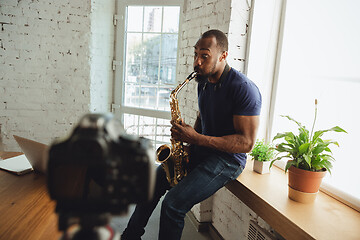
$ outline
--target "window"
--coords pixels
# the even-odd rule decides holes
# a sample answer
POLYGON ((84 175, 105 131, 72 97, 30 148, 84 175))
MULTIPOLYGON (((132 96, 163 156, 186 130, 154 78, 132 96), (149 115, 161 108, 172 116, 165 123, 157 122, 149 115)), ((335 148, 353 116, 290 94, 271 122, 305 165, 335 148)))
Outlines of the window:
POLYGON ((137 4, 140 1, 128 1, 120 4, 118 11, 123 14, 123 18, 122 25, 117 28, 120 34, 117 34, 117 59, 122 59, 124 63, 115 73, 116 84, 115 101, 119 107, 116 113, 123 121, 124 127, 128 133, 146 137, 153 140, 155 148, 170 140, 170 135, 170 112, 169 97, 172 90, 177 83, 176 78, 177 55, 180 9, 179 1, 169 1, 164 5, 163 1, 151 1, 144 2, 137 4))
POLYGON ((360 8, 360 3, 354 0, 338 1, 319 0, 315 1, 308 0, 298 1, 289 0, 289 1, 271 1, 266 3, 259 1, 255 2, 254 26, 252 38, 254 44, 251 49, 256 48, 257 41, 263 36, 268 40, 266 45, 262 45, 263 52, 253 50, 249 65, 249 77, 254 79, 263 89, 264 100, 268 101, 270 111, 263 114, 262 124, 269 131, 263 134, 269 141, 279 132, 290 130, 296 131, 296 126, 279 115, 290 115, 310 129, 314 116, 314 99, 318 99, 318 114, 315 129, 325 129, 338 125, 346 130, 349 134, 333 133, 326 134, 324 139, 336 139, 339 143, 341 148, 332 147, 335 160, 332 175, 328 174, 323 182, 324 187, 328 186, 332 189, 338 189, 342 198, 349 196, 353 205, 359 205, 360 200, 359 176, 356 172, 360 169, 360 161, 356 155, 357 139, 360 133, 359 119, 360 113, 356 104, 360 102, 360 69, 360 48, 359 44, 360 40, 360 20, 356 10, 360 8), (267 14, 267 20, 260 20, 260 12, 256 13, 257 10, 265 9, 264 4, 271 5, 272 12, 267 14), (268 27, 261 32, 260 22, 265 21, 268 27), (264 66, 259 73, 254 70, 260 65, 264 66), (272 91, 264 92, 270 87, 272 91), (267 59, 263 56, 272 56, 267 59), (286 6, 280 3, 286 2, 286 6), (273 68, 269 67, 269 63, 273 68))

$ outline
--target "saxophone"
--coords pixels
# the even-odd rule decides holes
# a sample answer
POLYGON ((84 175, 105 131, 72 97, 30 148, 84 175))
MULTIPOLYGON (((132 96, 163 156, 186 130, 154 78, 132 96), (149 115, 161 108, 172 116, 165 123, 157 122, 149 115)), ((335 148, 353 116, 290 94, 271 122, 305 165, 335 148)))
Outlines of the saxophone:
MULTIPOLYGON (((171 148, 167 145, 163 145, 158 148, 156 152, 157 162, 160 162, 166 174, 166 178, 172 187, 176 185, 183 177, 187 175, 187 172, 184 165, 188 162, 189 155, 184 150, 183 142, 175 140, 171 138, 171 148)), ((178 124, 181 120, 181 114, 179 110, 177 95, 182 88, 189 83, 192 79, 196 77, 196 72, 192 72, 187 78, 184 82, 180 84, 171 92, 170 97, 171 119, 178 124)))

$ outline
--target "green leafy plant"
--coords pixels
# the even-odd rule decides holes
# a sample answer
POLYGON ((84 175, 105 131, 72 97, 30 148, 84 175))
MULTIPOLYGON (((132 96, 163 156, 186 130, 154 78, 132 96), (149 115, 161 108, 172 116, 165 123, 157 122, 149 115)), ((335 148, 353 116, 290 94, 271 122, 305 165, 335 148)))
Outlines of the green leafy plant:
POLYGON ((335 160, 332 155, 329 145, 333 144, 339 146, 338 142, 330 140, 324 140, 321 138, 324 133, 332 131, 337 132, 343 132, 347 133, 346 131, 338 126, 328 129, 314 132, 314 128, 317 115, 317 100, 315 100, 315 115, 311 133, 299 122, 289 116, 280 115, 285 117, 291 121, 295 122, 298 126, 299 133, 297 135, 292 132, 279 133, 272 139, 274 140, 283 138, 285 141, 277 145, 275 149, 279 154, 284 153, 285 155, 278 157, 272 161, 270 167, 271 167, 274 162, 283 158, 289 158, 292 159, 286 163, 285 172, 292 166, 302 169, 312 171, 321 171, 325 169, 331 173, 332 164, 331 162, 335 160))
POLYGON ((273 158, 275 154, 274 149, 271 143, 266 143, 262 140, 257 140, 250 154, 255 160, 261 161, 266 162, 264 161, 269 161, 273 158))

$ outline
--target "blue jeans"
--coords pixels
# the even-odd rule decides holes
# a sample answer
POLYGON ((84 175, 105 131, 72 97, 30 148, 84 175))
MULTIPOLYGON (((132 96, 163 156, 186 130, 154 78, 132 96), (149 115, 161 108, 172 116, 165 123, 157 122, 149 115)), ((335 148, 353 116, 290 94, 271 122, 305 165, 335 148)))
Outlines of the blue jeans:
POLYGON ((182 179, 183 180, 171 189, 167 181, 165 173, 161 166, 158 167, 156 174, 156 183, 154 195, 151 202, 143 203, 137 205, 122 236, 122 239, 131 240, 139 240, 145 231, 144 229, 152 213, 162 196, 169 190, 162 203, 161 210, 159 236, 159 240, 180 240, 184 224, 184 219, 187 212, 196 204, 206 199, 212 195, 218 190, 230 181, 235 179, 239 176, 243 169, 237 161, 233 159, 227 159, 218 155, 210 155, 203 158, 201 162, 189 172, 187 176, 182 179))

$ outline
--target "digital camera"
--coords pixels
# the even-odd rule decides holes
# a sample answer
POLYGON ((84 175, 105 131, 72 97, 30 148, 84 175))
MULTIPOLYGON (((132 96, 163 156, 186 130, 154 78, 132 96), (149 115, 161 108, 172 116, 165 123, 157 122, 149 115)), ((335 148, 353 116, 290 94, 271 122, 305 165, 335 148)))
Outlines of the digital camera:
MULTIPOLYGON (((73 131, 70 136, 60 140, 56 140, 49 148, 48 170, 48 189, 51 198, 56 201, 56 211, 64 216, 97 215, 108 213, 112 215, 120 215, 127 211, 129 204, 150 200, 153 193, 154 181, 154 154, 150 152, 152 148, 149 140, 143 138, 125 134, 120 122, 115 120, 111 114, 88 114, 83 117, 73 131)), ((67 223, 63 226, 58 228, 67 228, 67 223)))

